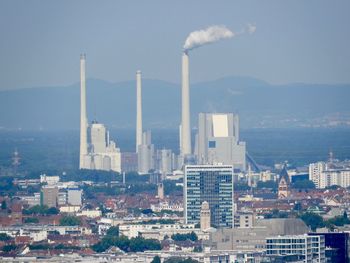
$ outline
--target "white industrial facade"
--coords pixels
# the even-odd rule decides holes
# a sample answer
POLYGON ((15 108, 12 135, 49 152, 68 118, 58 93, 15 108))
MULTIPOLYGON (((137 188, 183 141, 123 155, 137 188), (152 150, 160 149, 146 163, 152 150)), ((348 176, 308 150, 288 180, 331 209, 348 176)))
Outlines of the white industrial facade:
POLYGON ((198 164, 218 164, 233 165, 235 169, 246 170, 246 147, 245 142, 241 142, 239 139, 239 120, 238 115, 231 113, 200 113, 198 121, 198 132, 196 144, 196 153, 198 164))

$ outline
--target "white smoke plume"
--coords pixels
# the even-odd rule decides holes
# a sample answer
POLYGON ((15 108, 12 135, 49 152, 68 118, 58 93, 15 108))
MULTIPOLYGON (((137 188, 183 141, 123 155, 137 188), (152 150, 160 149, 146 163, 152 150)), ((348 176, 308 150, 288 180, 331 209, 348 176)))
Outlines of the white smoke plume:
POLYGON ((247 28, 246 26, 247 29, 246 29, 249 34, 251 34, 255 33, 256 29, 256 25, 254 24, 247 24, 247 28))
POLYGON ((230 38, 235 36, 235 34, 234 33, 224 26, 219 26, 215 25, 217 26, 212 26, 207 28, 207 29, 195 31, 191 33, 190 34, 187 38, 183 47, 185 51, 188 51, 206 44, 212 43, 220 40, 221 39, 225 39, 230 38))
POLYGON ((199 30, 197 31, 191 32, 187 38, 183 47, 185 52, 204 45, 218 41, 222 39, 226 39, 230 38, 246 33, 252 34, 255 33, 256 29, 256 25, 254 24, 247 24, 245 28, 244 28, 239 32, 237 33, 233 32, 226 27, 225 26, 221 26, 215 25, 216 26, 211 26, 203 30, 199 30))

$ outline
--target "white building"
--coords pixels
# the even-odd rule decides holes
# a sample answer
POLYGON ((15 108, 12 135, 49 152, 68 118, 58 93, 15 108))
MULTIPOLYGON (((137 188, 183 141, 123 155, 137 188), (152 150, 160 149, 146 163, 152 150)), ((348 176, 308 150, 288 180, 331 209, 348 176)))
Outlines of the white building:
POLYGON ((309 166, 309 180, 313 181, 317 189, 318 188, 325 188, 326 186, 326 182, 322 176, 323 171, 327 169, 327 166, 325 162, 318 162, 316 163, 311 163, 309 166))
POLYGON ((82 190, 77 188, 67 189, 67 201, 68 205, 77 206, 81 206, 82 204, 82 190))
POLYGON ((83 161, 84 169, 99 170, 121 172, 121 156, 120 149, 116 147, 116 143, 109 138, 109 133, 104 125, 100 123, 93 122, 90 127, 90 145, 89 149, 88 154, 84 155, 83 161))
POLYGON ((270 237, 266 238, 266 252, 267 256, 281 259, 282 260, 288 257, 294 256, 299 257, 298 260, 300 261, 292 261, 295 262, 303 262, 307 263, 316 262, 322 263, 326 262, 325 255, 325 243, 324 236, 320 236, 314 235, 315 236, 310 236, 306 235, 294 235, 280 236, 270 237))
POLYGON ((345 188, 350 186, 350 169, 329 169, 326 163, 322 162, 317 162, 319 163, 313 163, 309 165, 309 179, 314 182, 314 183, 317 189, 318 188, 322 189, 328 187, 328 186, 337 185, 345 188))
POLYGON ((174 156, 171 150, 169 149, 163 149, 157 151, 157 157, 158 169, 160 173, 164 176, 169 175, 171 175, 173 170, 173 165, 174 161, 173 158, 174 156))
POLYGON ((41 176, 40 174, 40 183, 45 183, 49 185, 55 185, 60 181, 60 177, 58 176, 47 176, 46 174, 42 174, 41 176))
POLYGON ((244 171, 246 170, 246 147, 245 142, 240 141, 239 134, 239 119, 237 114, 229 113, 200 113, 198 123, 198 133, 196 143, 195 152, 197 156, 198 164, 215 164, 219 163, 227 165, 233 165, 237 169, 244 171))
POLYGON ((142 142, 142 144, 138 146, 138 173, 141 174, 148 174, 150 170, 151 170, 155 169, 154 146, 151 142, 151 132, 147 131, 143 133, 142 142))

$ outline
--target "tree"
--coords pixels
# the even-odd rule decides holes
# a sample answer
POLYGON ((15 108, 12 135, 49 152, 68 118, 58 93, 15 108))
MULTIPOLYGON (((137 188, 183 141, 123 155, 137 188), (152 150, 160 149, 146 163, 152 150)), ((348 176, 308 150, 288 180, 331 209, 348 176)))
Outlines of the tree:
POLYGON ((24 219, 24 223, 39 223, 39 219, 34 217, 29 217, 24 219))
POLYGON ((111 227, 107 230, 106 235, 110 236, 114 236, 118 237, 119 235, 119 227, 117 226, 113 226, 111 227))
POLYGON ((301 180, 297 181, 292 184, 292 188, 297 189, 315 189, 315 184, 310 180, 301 180))
POLYGON ((166 263, 199 263, 198 261, 191 258, 184 259, 179 257, 171 257, 167 259, 163 262, 166 263))
POLYGON ((65 216, 60 219, 60 225, 63 226, 73 226, 80 225, 81 223, 80 219, 78 217, 72 216, 65 216))
POLYGON ((155 256, 151 262, 152 263, 161 263, 161 260, 159 256, 155 256))
POLYGON ((309 226, 314 232, 316 229, 317 228, 324 227, 325 225, 323 218, 319 215, 314 213, 307 212, 307 213, 302 214, 300 218, 304 221, 307 226, 309 226))
POLYGON ((185 241, 187 240, 196 241, 198 240, 198 236, 192 231, 191 233, 183 234, 178 234, 180 233, 174 234, 170 237, 175 241, 185 241))
POLYGON ((8 244, 10 245, 5 245, 2 247, 2 251, 5 252, 9 252, 17 249, 17 246, 12 244, 8 244))
POLYGON ((48 215, 55 215, 59 213, 59 210, 58 209, 54 207, 51 207, 47 209, 46 212, 48 215))
POLYGON ((257 184, 257 188, 260 189, 264 189, 262 188, 276 190, 278 189, 278 186, 277 182, 273 181, 274 180, 270 180, 265 182, 261 181, 258 181, 257 184))
POLYGON ((5 233, 0 233, 0 241, 7 241, 11 240, 11 237, 5 233))
POLYGON ((5 200, 3 200, 1 204, 1 209, 3 210, 7 209, 7 204, 5 200))

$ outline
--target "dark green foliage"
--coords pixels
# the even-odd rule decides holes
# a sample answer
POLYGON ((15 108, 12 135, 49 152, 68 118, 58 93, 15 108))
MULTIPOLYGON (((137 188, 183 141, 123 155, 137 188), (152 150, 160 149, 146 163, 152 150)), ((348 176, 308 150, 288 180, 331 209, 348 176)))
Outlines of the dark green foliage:
MULTIPOLYGON (((160 250, 161 246, 158 240, 149 239, 145 239, 141 237, 138 237, 129 239, 125 236, 121 236, 109 235, 109 232, 105 237, 103 237, 101 241, 96 244, 92 246, 92 249, 98 253, 106 251, 109 247, 114 246, 115 246, 122 250, 126 252, 142 252, 146 250, 160 250)), ((113 229, 112 233, 115 231, 113 229)))
POLYGON ((161 263, 161 260, 159 256, 155 256, 151 262, 152 263, 161 263))
POLYGON ((177 193, 181 193, 180 194, 184 191, 183 190, 182 186, 178 186, 176 185, 177 181, 169 180, 165 180, 167 181, 163 181, 164 189, 164 191, 165 195, 169 195, 177 193))
POLYGON ((161 248, 160 242, 155 240, 149 239, 145 239, 141 237, 130 238, 129 250, 132 252, 142 252, 148 250, 160 250, 161 248))
POLYGON ((81 248, 77 246, 67 245, 61 244, 59 244, 55 246, 54 245, 53 249, 58 249, 65 250, 63 249, 76 250, 80 250, 81 248))
POLYGON ((347 215, 346 210, 342 216, 337 216, 326 221, 326 225, 329 227, 331 227, 333 225, 338 226, 342 226, 346 224, 350 224, 350 221, 347 215))
POLYGON ((266 188, 268 189, 277 190, 278 188, 278 183, 272 180, 264 182, 262 181, 258 181, 257 186, 258 189, 262 189, 266 188))
POLYGON ((24 219, 24 223, 39 223, 39 219, 37 218, 29 217, 24 219))
POLYGON ((5 245, 2 247, 2 251, 5 252, 9 252, 17 249, 17 246, 12 244, 7 244, 9 245, 5 245))
POLYGON ((0 241, 7 241, 11 240, 11 237, 9 236, 5 233, 0 233, 0 241))
POLYGON ((135 194, 147 192, 150 193, 155 193, 157 189, 157 186, 154 184, 150 184, 147 183, 143 184, 132 184, 127 186, 126 189, 126 193, 131 194, 135 194))
MULTIPOLYGON (((134 184, 144 184, 149 182, 150 176, 151 175, 139 175, 138 173, 134 172, 130 172, 126 174, 126 182, 127 184, 132 182, 134 184)), ((122 177, 121 175, 119 181, 122 181, 122 177)))
POLYGON ((116 196, 122 193, 120 187, 116 186, 89 186, 87 185, 83 187, 84 195, 89 199, 93 199, 95 198, 95 194, 100 193, 104 193, 105 195, 112 196, 116 196))
POLYGON ((297 189, 315 189, 315 185, 312 181, 308 180, 299 180, 301 181, 297 181, 292 184, 292 188, 297 189))
POLYGON ((87 170, 83 169, 81 170, 73 170, 67 171, 65 175, 62 176, 62 180, 65 181, 84 181, 103 182, 107 182, 116 181, 117 179, 118 173, 114 172, 105 171, 91 170, 87 170))
POLYGON ((325 225, 323 218, 319 215, 314 213, 310 213, 309 212, 302 214, 300 217, 305 223, 308 226, 314 231, 316 230, 316 228, 324 227, 325 225))
POLYGON ((268 219, 271 218, 288 218, 288 213, 286 212, 280 211, 276 209, 274 209, 271 213, 267 214, 265 214, 264 218, 268 219))
POLYGON ((119 236, 119 227, 117 226, 113 226, 109 228, 106 233, 107 236, 119 236))
POLYGON ((147 214, 145 215, 149 214, 152 214, 153 213, 152 209, 144 209, 140 212, 143 214, 147 214))
POLYGON ((76 226, 81 224, 81 222, 79 218, 74 216, 65 216, 60 219, 60 225, 63 226, 76 226))
POLYGON ((192 231, 191 233, 187 234, 174 234, 170 237, 175 241, 185 241, 187 240, 196 241, 198 240, 198 236, 192 231))
POLYGON ((153 219, 146 221, 142 221, 141 224, 175 224, 176 221, 172 219, 161 219, 155 220, 157 219, 153 219))
POLYGON ((234 190, 237 191, 246 191, 250 189, 250 188, 247 183, 243 182, 235 182, 234 185, 234 190))
POLYGON ((22 211, 24 215, 30 215, 34 214, 39 215, 54 215, 59 213, 59 211, 58 209, 54 207, 48 208, 47 206, 43 205, 44 206, 38 205, 37 205, 27 209, 23 209, 23 211, 22 211))
POLYGON ((11 195, 11 196, 15 194, 18 190, 18 188, 17 186, 13 184, 13 177, 0 177, 0 195, 2 196, 11 195))
POLYGON ((46 250, 50 248, 49 244, 31 244, 33 245, 29 245, 30 250, 46 250))
POLYGON ((326 189, 332 190, 336 190, 340 187, 337 185, 330 185, 332 186, 327 186, 326 189))
POLYGON ((199 263, 198 261, 191 258, 184 259, 179 257, 172 257, 167 259, 163 262, 166 263, 199 263))
POLYGON ((1 209, 3 210, 7 209, 7 204, 5 200, 3 200, 1 204, 1 209))

